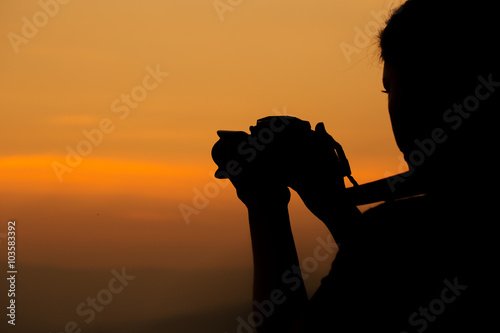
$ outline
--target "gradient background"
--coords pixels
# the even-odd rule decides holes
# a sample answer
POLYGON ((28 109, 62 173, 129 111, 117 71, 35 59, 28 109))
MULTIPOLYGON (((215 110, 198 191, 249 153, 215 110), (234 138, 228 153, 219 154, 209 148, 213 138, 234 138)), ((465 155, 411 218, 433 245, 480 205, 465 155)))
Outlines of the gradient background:
MULTIPOLYGON (((0 263, 6 261, 7 220, 17 220, 17 325, 8 329, 17 332, 62 332, 67 321, 75 321, 84 332, 237 332, 237 316, 246 317, 251 308, 252 261, 246 212, 228 181, 215 180, 212 176, 216 168, 209 155, 218 129, 247 130, 258 118, 278 113, 298 116, 314 124, 323 120, 328 131, 344 146, 355 177, 361 184, 407 170, 394 141, 381 84, 382 70, 374 31, 383 27, 379 19, 395 6, 394 1, 372 0, 273 0, 232 1, 232 9, 219 16, 211 0, 172 1, 168 0, 75 0, 55 8, 53 14, 16 53, 7 35, 11 32, 22 36, 23 17, 30 21, 43 9, 37 0, 2 1, 0 5, 0 97, 2 108, 0 115, 0 237, 2 253, 0 263), (75 311, 77 306, 107 286, 113 269, 123 268, 136 278, 88 324, 75 311), (59 182, 51 163, 65 163, 67 145, 74 149, 85 137, 81 131, 96 129, 103 118, 110 118, 115 128, 59 182), (149 66, 170 73, 123 121, 112 109, 112 101, 141 84, 149 66), (179 205, 202 208, 187 219, 180 212, 179 205), (348 44, 357 50, 348 56, 341 50, 348 44), (210 192, 205 200, 195 193, 210 192)), ((327 231, 293 194, 290 207, 293 230, 301 260, 311 256, 319 238, 326 239, 327 231)), ((311 294, 331 263, 324 261, 306 282, 311 294)), ((2 302, 6 301, 6 286, 2 285, 2 302)))

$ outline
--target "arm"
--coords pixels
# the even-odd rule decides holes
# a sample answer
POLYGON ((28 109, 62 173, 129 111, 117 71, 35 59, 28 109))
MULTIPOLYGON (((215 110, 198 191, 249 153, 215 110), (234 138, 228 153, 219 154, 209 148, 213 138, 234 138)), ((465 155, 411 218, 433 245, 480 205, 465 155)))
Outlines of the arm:
POLYGON ((290 186, 297 192, 308 209, 326 225, 337 243, 341 242, 347 238, 354 235, 355 225, 361 216, 361 214, 347 192, 344 182, 344 177, 351 174, 349 164, 341 146, 327 132, 323 123, 317 123, 315 129, 296 151, 300 158, 296 159, 290 179, 290 186))
POLYGON ((254 311, 251 316, 259 333, 270 332, 290 332, 298 326, 308 304, 306 292, 300 272, 299 264, 289 220, 287 207, 290 197, 288 186, 297 191, 309 209, 326 224, 336 239, 350 233, 346 228, 354 217, 359 215, 359 211, 346 199, 343 178, 335 150, 336 146, 332 146, 332 139, 321 124, 317 132, 311 131, 309 124, 305 127, 303 122, 299 121, 295 127, 291 125, 289 133, 276 134, 275 146, 267 146, 258 159, 243 159, 238 147, 242 147, 238 141, 246 138, 236 138, 234 133, 227 137, 219 135, 221 139, 211 153, 219 167, 220 177, 229 178, 235 187, 239 198, 248 208, 254 263, 254 311))
POLYGON ((307 186, 297 189, 297 192, 306 206, 316 217, 322 221, 329 230, 337 243, 340 244, 350 237, 355 237, 357 223, 361 220, 362 214, 350 198, 345 188, 341 188, 332 184, 325 180, 324 182, 318 183, 314 186, 307 186))
POLYGON ((254 305, 254 311, 263 313, 264 323, 256 329, 259 333, 266 332, 287 332, 294 325, 294 319, 304 311, 308 301, 304 284, 301 275, 296 273, 299 266, 298 259, 290 224, 287 206, 282 204, 265 207, 248 207, 254 263, 254 285, 253 289, 254 305))
POLYGON ((305 287, 302 278, 298 272, 299 263, 291 228, 287 206, 290 198, 290 193, 286 186, 273 185, 269 182, 261 183, 261 186, 256 186, 254 181, 251 189, 242 190, 242 185, 238 184, 238 195, 245 204, 248 210, 254 265, 254 275, 253 298, 254 313, 253 318, 258 333, 277 332, 287 332, 294 324, 295 320, 304 310, 308 301, 305 287))
MULTIPOLYGON (((239 190, 239 196, 246 205, 248 209, 254 264, 254 279, 253 300, 257 332, 301 332, 302 326, 302 315, 306 312, 309 302, 300 272, 299 263, 290 224, 288 211, 289 191, 285 186, 274 189, 268 183, 264 190, 244 191, 245 195, 239 190)), ((316 192, 307 197, 316 214, 329 228, 334 233, 349 233, 346 227, 361 215, 355 206, 346 205, 342 202, 335 202, 340 199, 331 191, 324 192, 316 188, 316 192)), ((310 193, 302 191, 304 196, 310 193)))

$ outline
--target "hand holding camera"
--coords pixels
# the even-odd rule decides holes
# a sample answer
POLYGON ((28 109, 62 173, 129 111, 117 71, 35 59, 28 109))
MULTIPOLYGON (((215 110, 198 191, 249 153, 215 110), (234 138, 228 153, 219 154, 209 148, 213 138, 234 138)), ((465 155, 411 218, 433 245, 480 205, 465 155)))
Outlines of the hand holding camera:
POLYGON ((238 197, 246 204, 253 201, 278 201, 289 200, 288 186, 297 191, 306 204, 316 215, 320 214, 316 206, 320 202, 331 196, 338 197, 345 188, 343 177, 350 176, 349 166, 341 147, 326 131, 323 124, 319 123, 313 131, 309 122, 288 116, 271 116, 257 120, 257 126, 250 126, 250 134, 240 131, 217 131, 220 139, 214 146, 212 150, 212 157, 219 168, 216 173, 216 178, 229 178, 237 189, 238 197))

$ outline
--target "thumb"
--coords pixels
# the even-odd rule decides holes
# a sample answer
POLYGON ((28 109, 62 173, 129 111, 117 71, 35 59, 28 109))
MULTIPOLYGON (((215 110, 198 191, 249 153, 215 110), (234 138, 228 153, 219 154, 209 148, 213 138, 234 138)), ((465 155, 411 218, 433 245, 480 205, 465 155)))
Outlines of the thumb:
POLYGON ((336 148, 340 145, 339 144, 336 140, 335 142, 334 138, 326 131, 325 126, 323 122, 321 122, 316 125, 315 130, 319 135, 327 138, 327 142, 328 142, 335 148, 336 148))
POLYGON ((315 128, 315 131, 321 134, 329 134, 326 131, 325 127, 323 122, 321 122, 317 124, 315 128))

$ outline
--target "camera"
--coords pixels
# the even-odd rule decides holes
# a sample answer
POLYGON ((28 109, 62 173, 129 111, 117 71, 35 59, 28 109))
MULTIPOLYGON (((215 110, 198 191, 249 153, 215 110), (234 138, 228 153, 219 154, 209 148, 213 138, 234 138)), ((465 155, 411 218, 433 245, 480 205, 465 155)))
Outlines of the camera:
POLYGON ((216 132, 220 139, 214 145, 211 153, 214 161, 218 167, 214 177, 221 179, 236 177, 252 171, 271 175, 278 178, 285 184, 292 187, 294 174, 312 171, 310 163, 316 160, 313 155, 320 154, 329 161, 328 165, 333 165, 333 169, 328 171, 336 174, 340 177, 348 176, 351 180, 349 165, 341 146, 325 131, 321 132, 312 130, 310 123, 292 116, 269 116, 258 120, 256 126, 250 126, 250 134, 243 131, 232 131, 220 130, 216 132))

